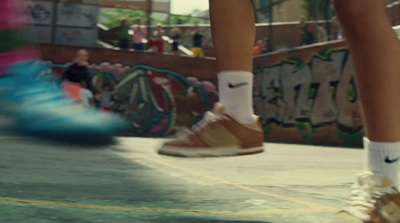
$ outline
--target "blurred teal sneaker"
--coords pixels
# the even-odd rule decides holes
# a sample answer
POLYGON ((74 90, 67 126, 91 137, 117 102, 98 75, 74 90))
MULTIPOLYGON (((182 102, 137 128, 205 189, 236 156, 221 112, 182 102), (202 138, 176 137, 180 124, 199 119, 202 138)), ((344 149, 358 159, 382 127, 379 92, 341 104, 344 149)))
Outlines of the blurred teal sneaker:
POLYGON ((14 65, 10 74, 0 78, 0 116, 9 124, 2 126, 7 129, 28 135, 53 140, 64 141, 74 143, 92 143, 96 144, 100 143, 111 142, 113 134, 123 130, 127 125, 125 121, 115 114, 107 114, 101 113, 93 109, 72 103, 65 98, 62 89, 53 82, 38 79, 37 75, 42 68, 30 62, 26 62, 18 65, 14 65))

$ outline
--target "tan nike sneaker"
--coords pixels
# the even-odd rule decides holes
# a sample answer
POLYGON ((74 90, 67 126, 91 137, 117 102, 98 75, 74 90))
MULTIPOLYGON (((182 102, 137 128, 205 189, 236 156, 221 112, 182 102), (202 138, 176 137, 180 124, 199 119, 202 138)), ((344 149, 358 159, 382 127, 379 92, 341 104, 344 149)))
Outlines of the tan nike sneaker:
POLYGON ((217 103, 211 112, 206 112, 203 119, 190 130, 186 135, 165 143, 158 151, 159 154, 184 157, 205 157, 228 156, 254 154, 263 152, 263 148, 264 136, 261 124, 258 117, 252 124, 244 124, 240 123, 230 116, 225 113, 225 109, 222 103, 217 103))
POLYGON ((389 178, 381 175, 368 172, 359 175, 357 182, 353 185, 349 201, 347 202, 347 206, 335 216, 331 223, 400 223, 400 193, 389 178))

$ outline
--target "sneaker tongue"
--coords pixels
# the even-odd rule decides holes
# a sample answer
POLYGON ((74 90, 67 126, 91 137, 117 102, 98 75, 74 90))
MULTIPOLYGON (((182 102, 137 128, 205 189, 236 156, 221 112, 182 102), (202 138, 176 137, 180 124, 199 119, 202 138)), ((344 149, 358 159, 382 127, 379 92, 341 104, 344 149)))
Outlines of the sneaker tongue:
POLYGON ((225 114, 225 109, 224 105, 220 102, 217 102, 214 106, 212 110, 212 113, 216 114, 221 115, 225 114))
POLYGON ((372 189, 372 187, 383 187, 381 188, 388 187, 392 187, 393 185, 390 179, 384 176, 379 174, 375 174, 371 172, 367 172, 362 174, 358 177, 358 182, 360 186, 365 185, 370 185, 372 189))

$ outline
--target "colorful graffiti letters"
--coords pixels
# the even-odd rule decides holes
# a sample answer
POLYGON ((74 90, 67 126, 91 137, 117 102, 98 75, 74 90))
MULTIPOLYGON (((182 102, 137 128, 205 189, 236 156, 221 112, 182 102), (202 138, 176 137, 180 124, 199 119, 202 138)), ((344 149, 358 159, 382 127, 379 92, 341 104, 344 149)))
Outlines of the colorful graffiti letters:
POLYGON ((349 134, 355 133, 359 134, 362 128, 362 123, 354 79, 354 71, 347 49, 324 49, 322 53, 316 53, 309 62, 304 62, 296 58, 291 58, 273 66, 260 67, 256 69, 256 85, 254 95, 255 111, 262 117, 262 121, 265 126, 274 123, 285 128, 299 128, 299 124, 306 124, 306 129, 311 129, 308 139, 312 141, 316 129, 325 126, 333 125, 349 134))

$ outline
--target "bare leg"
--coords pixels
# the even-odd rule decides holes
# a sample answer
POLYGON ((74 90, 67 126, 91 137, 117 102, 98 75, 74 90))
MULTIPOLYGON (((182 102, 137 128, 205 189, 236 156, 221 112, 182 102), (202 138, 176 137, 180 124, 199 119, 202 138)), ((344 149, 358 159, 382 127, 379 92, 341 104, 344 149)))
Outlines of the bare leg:
POLYGON ((158 151, 161 154, 165 155, 191 157, 222 156, 258 153, 263 151, 263 144, 264 136, 262 127, 253 114, 252 100, 253 84, 253 46, 255 38, 255 32, 254 17, 252 7, 250 0, 210 0, 210 10, 212 33, 218 64, 218 87, 220 100, 224 106, 217 104, 214 108, 212 115, 208 112, 200 128, 194 128, 193 132, 181 139, 173 140, 164 144, 158 151), (211 117, 217 118, 210 122, 206 120, 213 120, 211 117))
POLYGON ((218 63, 218 67, 220 71, 229 70, 238 70, 252 72, 253 66, 253 46, 255 39, 255 24, 253 11, 251 3, 249 0, 210 0, 210 11, 212 35, 218 63))
POLYGON ((253 66, 253 47, 255 39, 255 25, 254 16, 250 0, 210 0, 210 9, 211 23, 214 47, 216 52, 219 74, 218 73, 219 94, 220 100, 225 107, 227 113, 233 117, 238 121, 242 123, 249 123, 254 122, 252 98, 253 82, 253 76, 252 72, 253 66))
POLYGON ((400 67, 399 59, 400 57, 400 43, 391 27, 390 22, 385 13, 385 0, 335 0, 335 6, 347 40, 352 56, 356 71, 356 75, 357 85, 360 96, 362 109, 364 117, 367 137, 372 141, 387 142, 395 142, 400 141, 400 67))
MULTIPOLYGON (((364 147, 366 151, 365 169, 367 172, 361 174, 354 185, 348 205, 334 218, 333 223, 400 222, 400 215, 386 214, 386 210, 390 205, 398 202, 400 195, 395 188, 397 186, 400 154, 400 74, 400 64, 398 60, 400 56, 400 44, 385 13, 385 0, 335 0, 334 3, 348 43, 356 72, 356 80, 364 118, 367 138, 364 139, 364 147), (383 195, 390 194, 390 196, 383 195)), ((390 213, 400 213, 400 208, 396 204, 390 213)))

